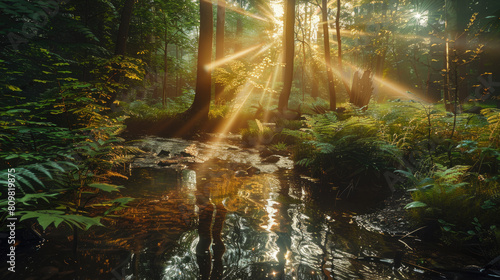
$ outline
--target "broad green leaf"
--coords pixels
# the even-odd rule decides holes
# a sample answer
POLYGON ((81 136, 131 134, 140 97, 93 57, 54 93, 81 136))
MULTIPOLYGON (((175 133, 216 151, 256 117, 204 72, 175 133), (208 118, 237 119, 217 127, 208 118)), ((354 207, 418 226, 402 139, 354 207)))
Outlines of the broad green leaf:
POLYGON ((415 201, 413 202, 412 202, 408 204, 403 208, 405 209, 409 209, 414 208, 427 207, 427 204, 423 202, 419 201, 415 201))

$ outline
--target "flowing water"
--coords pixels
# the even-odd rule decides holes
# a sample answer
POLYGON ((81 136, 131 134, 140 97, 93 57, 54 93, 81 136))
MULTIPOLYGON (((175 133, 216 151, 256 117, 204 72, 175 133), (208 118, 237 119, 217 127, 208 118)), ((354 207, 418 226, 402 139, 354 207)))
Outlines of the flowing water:
MULTIPOLYGON (((397 238, 368 231, 357 225, 352 216, 367 210, 366 204, 350 203, 338 199, 333 185, 322 186, 313 180, 293 173, 291 160, 282 156, 274 156, 274 160, 263 160, 257 150, 240 148, 229 141, 205 143, 175 139, 148 138, 137 145, 150 152, 136 159, 131 167, 130 176, 120 194, 136 198, 118 217, 104 221, 107 227, 95 227, 79 235, 77 259, 71 254, 72 232, 54 231, 40 249, 29 256, 26 261, 27 271, 21 279, 177 279, 375 279, 430 279, 414 266, 394 265, 394 256, 403 254, 403 259, 419 264, 430 258, 440 259, 434 250, 422 249, 426 253, 417 253, 422 246, 407 242, 400 242, 397 238), (358 256, 377 256, 377 261, 359 260, 358 256), (165 167, 158 166, 158 160, 166 160, 165 167), (157 157, 161 151, 169 152, 157 157)), ((449 265, 464 259, 455 255, 446 259, 449 265)))

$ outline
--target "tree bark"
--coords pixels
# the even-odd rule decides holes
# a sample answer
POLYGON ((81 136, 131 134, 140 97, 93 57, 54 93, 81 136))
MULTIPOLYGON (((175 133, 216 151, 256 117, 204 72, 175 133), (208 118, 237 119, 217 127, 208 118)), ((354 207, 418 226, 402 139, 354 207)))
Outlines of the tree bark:
MULTIPOLYGON (((243 33, 243 28, 242 15, 238 14, 237 15, 236 30, 234 48, 234 52, 236 53, 242 50, 241 38, 243 33)), ((241 8, 243 9, 242 0, 238 1, 238 2, 241 8)))
POLYGON ((345 76, 345 74, 343 70, 342 53, 342 42, 340 30, 340 18, 341 4, 340 0, 337 0, 337 4, 336 25, 336 34, 338 46, 338 62, 339 74, 340 72, 342 82, 345 88, 348 95, 349 97, 351 94, 351 92, 345 76))
POLYGON ((134 1, 136 0, 126 0, 122 11, 120 23, 119 27, 117 40, 115 48, 115 55, 125 55, 126 49, 126 45, 128 37, 128 33, 133 11, 134 1))
MULTIPOLYGON (((216 60, 218 61, 223 59, 224 57, 225 45, 224 47, 225 19, 225 12, 226 0, 218 0, 217 12, 216 33, 216 60)), ((221 96, 224 91, 224 84, 215 82, 215 100, 218 104, 221 100, 221 96)))
POLYGON ((327 0, 322 0, 322 12, 323 30, 324 46, 325 58, 325 62, 327 70, 327 76, 329 93, 330 101, 330 110, 336 110, 336 95, 334 82, 332 69, 331 64, 330 48, 329 39, 329 33, 327 11, 327 0))
MULTIPOLYGON (((180 96, 181 86, 181 81, 182 77, 181 76, 181 72, 177 66, 176 77, 176 91, 175 97, 180 96)), ((177 64, 179 64, 182 57, 180 54, 179 47, 179 45, 176 45, 176 58, 177 64)))
POLYGON ((445 34, 446 38, 445 39, 444 62, 444 68, 445 72, 443 77, 444 79, 443 87, 444 97, 443 99, 445 104, 445 107, 447 111, 451 111, 451 105, 452 99, 450 95, 450 72, 449 49, 449 42, 448 11, 448 6, 449 0, 445 0, 445 6, 444 10, 445 16, 445 34))
MULTIPOLYGON (((456 55, 455 60, 454 58, 456 70, 458 77, 456 77, 457 84, 455 84, 457 97, 460 103, 463 103, 469 95, 467 83, 467 66, 465 63, 461 63, 462 59, 467 59, 463 57, 466 53, 467 49, 467 36, 468 30, 467 26, 470 21, 471 14, 468 11, 468 1, 464 0, 455 0, 455 10, 456 16, 454 32, 454 37, 455 43, 454 47, 456 55)), ((454 105, 458 107, 458 104, 454 105)))
POLYGON ((282 91, 279 98, 278 109, 279 112, 284 113, 288 108, 288 101, 290 96, 292 85, 293 78, 294 48, 294 36, 295 14, 295 0, 287 0, 285 3, 284 30, 284 37, 283 41, 284 51, 284 61, 285 67, 283 75, 283 79, 284 83, 282 91))
POLYGON ((213 27, 212 5, 211 1, 200 0, 200 28, 199 41, 197 65, 197 75, 195 95, 193 103, 188 111, 189 112, 188 116, 196 123, 200 123, 206 121, 208 118, 211 96, 211 72, 210 68, 212 51, 213 27))
POLYGON ((165 40, 164 49, 165 47, 164 54, 164 76, 163 81, 162 100, 162 106, 164 107, 166 106, 167 94, 168 73, 168 53, 167 51, 168 49, 167 32, 165 32, 165 40))

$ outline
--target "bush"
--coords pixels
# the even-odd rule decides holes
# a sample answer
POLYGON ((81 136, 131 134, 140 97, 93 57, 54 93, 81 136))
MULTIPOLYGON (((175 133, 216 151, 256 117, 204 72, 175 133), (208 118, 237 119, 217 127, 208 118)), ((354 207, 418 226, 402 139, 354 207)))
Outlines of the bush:
POLYGON ((351 117, 343 121, 338 121, 335 113, 330 112, 325 114, 306 117, 305 124, 306 128, 299 131, 288 130, 284 132, 299 138, 299 143, 294 148, 293 157, 297 165, 307 168, 313 176, 326 177, 330 180, 337 182, 349 183, 353 180, 361 178, 381 178, 383 173, 388 170, 393 170, 395 165, 400 159, 400 152, 396 147, 385 140, 383 124, 370 117, 351 117))
MULTIPOLYGON (((483 249, 487 248, 486 253, 489 257, 500 253, 500 232, 498 227, 500 222, 500 185, 495 178, 486 178, 479 174, 470 172, 470 166, 456 165, 450 169, 438 164, 436 170, 429 176, 419 180, 412 192, 412 197, 415 201, 404 207, 409 210, 411 216, 416 223, 420 225, 439 224, 441 231, 440 235, 442 240, 448 244, 468 244, 478 242, 482 243, 483 249)), ((406 172, 406 176, 413 176, 406 172)))
POLYGON ((266 126, 262 125, 262 123, 256 119, 248 122, 250 127, 241 130, 242 139, 245 144, 252 146, 260 144, 269 144, 272 140, 274 135, 274 131, 270 128, 266 126))

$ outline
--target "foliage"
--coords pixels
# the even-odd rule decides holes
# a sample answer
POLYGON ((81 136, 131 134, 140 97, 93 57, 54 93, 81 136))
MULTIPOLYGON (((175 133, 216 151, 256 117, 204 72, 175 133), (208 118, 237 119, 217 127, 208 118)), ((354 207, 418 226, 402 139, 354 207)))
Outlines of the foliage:
POLYGON ((133 101, 129 103, 120 100, 120 105, 123 109, 124 114, 129 115, 132 119, 145 120, 153 122, 163 120, 166 118, 172 117, 177 114, 181 113, 188 109, 194 98, 194 92, 191 91, 173 99, 167 98, 166 106, 164 108, 161 103, 156 103, 150 106, 147 102, 140 100, 133 101))
POLYGON ((470 166, 462 166, 458 165, 448 169, 438 164, 437 169, 428 177, 422 178, 411 191, 414 202, 408 204, 405 208, 410 210, 411 215, 418 224, 427 224, 431 221, 437 221, 442 228, 441 238, 449 244, 461 244, 479 241, 491 250, 486 254, 494 255, 500 244, 500 240, 495 237, 499 235, 497 227, 500 223, 500 210, 498 206, 500 202, 500 183, 495 179, 486 179, 480 175, 470 172, 470 166))
MULTIPOLYGON (((64 28, 69 26, 88 35, 85 40, 96 42, 96 38, 88 28, 76 28, 82 22, 67 18, 63 12, 51 19, 55 22, 65 22, 67 26, 53 26, 47 29, 40 29, 40 35, 19 46, 20 52, 7 48, 1 50, 1 84, 2 90, 0 116, 0 166, 1 174, 6 174, 9 169, 15 168, 17 201, 16 215, 22 216, 20 220, 35 219, 44 229, 52 223, 55 227, 65 224, 76 228, 87 229, 93 225, 101 225, 101 217, 110 210, 125 206, 127 200, 117 201, 102 209, 101 214, 87 212, 92 200, 105 200, 102 185, 92 185, 97 182, 108 182, 112 176, 125 177, 114 170, 131 158, 131 154, 139 151, 123 145, 124 140, 117 136, 123 129, 124 117, 112 115, 109 106, 115 94, 142 79, 144 75, 142 61, 128 57, 102 57, 90 55, 84 58, 71 52, 81 51, 77 47, 59 49, 44 45, 42 38, 49 36, 53 30, 65 29, 60 38, 65 37, 69 31, 64 28), (64 57, 69 54, 75 54, 71 60, 64 57)), ((8 213, 6 192, 0 197, 1 213, 4 218, 8 213)), ((100 47, 96 45, 86 45, 88 53, 97 54, 100 47)))
POLYGON ((253 121, 249 121, 249 127, 241 130, 242 141, 248 145, 253 146, 259 144, 269 144, 272 140, 274 136, 274 131, 270 128, 263 125, 257 118, 253 121))
POLYGON ((384 171, 391 170, 399 160, 400 154, 399 150, 385 139, 384 132, 384 127, 381 123, 370 117, 351 117, 343 121, 339 121, 334 113, 330 112, 322 115, 306 116, 305 128, 298 131, 287 130, 284 132, 299 139, 298 143, 294 149, 293 157, 297 165, 305 167, 315 176, 322 176, 338 182, 348 183, 355 179, 367 176, 371 178, 379 178, 384 171))

